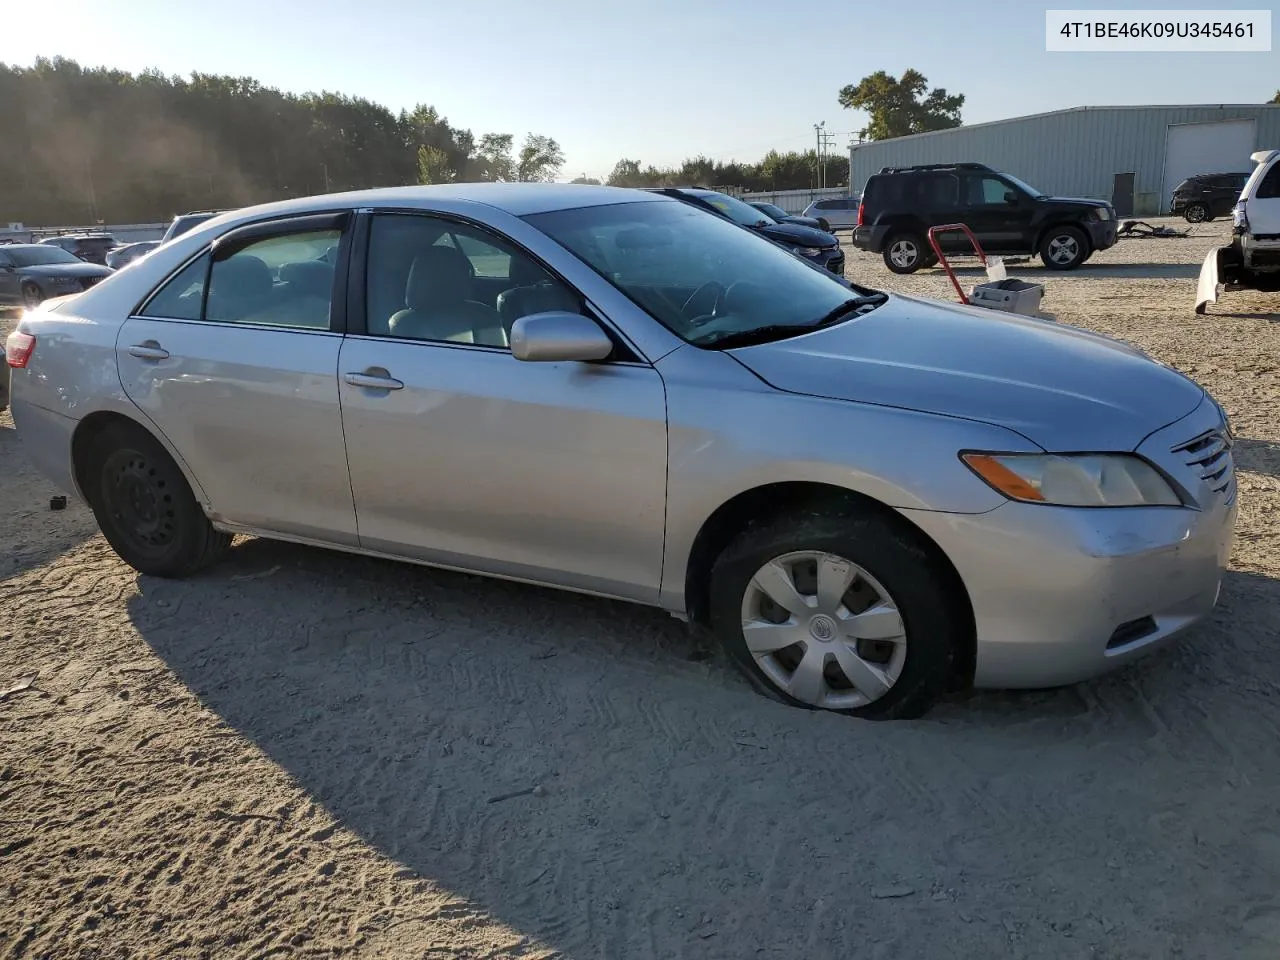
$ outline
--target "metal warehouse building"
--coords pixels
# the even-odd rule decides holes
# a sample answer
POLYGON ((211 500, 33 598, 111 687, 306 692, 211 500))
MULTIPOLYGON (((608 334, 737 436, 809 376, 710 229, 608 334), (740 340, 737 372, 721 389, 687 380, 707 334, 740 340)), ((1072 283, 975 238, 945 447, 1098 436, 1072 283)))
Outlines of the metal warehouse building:
POLYGON ((1247 172, 1252 169, 1251 152, 1280 147, 1280 105, 1188 105, 1154 106, 1081 107, 856 145, 850 149, 850 185, 859 193, 868 176, 885 167, 954 162, 980 162, 1009 173, 1050 194, 1111 199, 1121 216, 1167 213, 1173 188, 1188 176, 1199 173, 1247 172))

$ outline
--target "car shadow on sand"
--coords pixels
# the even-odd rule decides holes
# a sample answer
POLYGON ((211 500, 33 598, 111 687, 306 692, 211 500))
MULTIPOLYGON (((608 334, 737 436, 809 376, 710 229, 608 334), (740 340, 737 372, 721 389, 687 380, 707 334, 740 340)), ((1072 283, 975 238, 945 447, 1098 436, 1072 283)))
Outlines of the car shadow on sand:
MULTIPOLYGON (((250 539, 210 574, 182 583, 141 578, 128 612, 141 635, 209 709, 258 747, 347 827, 379 851, 567 956, 853 956, 870 928, 893 955, 920 955, 927 938, 957 955, 981 955, 986 935, 969 913, 1006 917, 1006 926, 1042 923, 1035 913, 1072 871, 1090 872, 1073 905, 1112 927, 1132 921, 1131 891, 1203 867, 1213 855, 1190 838, 1220 831, 1196 804, 1213 809, 1223 777, 1236 777, 1231 803, 1269 809, 1276 794, 1280 658, 1271 631, 1280 607, 1280 582, 1243 573, 1229 574, 1220 611, 1186 640, 1116 676, 1068 689, 1016 694, 980 694, 943 704, 922 721, 876 724, 785 707, 755 694, 681 625, 659 611, 550 590, 250 539), (978 906, 962 902, 968 878, 993 872, 1019 881, 978 906), (1221 737, 1240 723, 1250 731, 1247 745, 1221 737), (1140 769, 1144 792, 1115 794, 1140 769), (1131 865, 1123 872, 1103 870, 1107 857, 1131 865)), ((1151 930, 1192 930, 1228 949, 1239 942, 1232 897, 1214 887, 1195 901, 1152 899, 1133 943, 1155 951, 1151 930)))

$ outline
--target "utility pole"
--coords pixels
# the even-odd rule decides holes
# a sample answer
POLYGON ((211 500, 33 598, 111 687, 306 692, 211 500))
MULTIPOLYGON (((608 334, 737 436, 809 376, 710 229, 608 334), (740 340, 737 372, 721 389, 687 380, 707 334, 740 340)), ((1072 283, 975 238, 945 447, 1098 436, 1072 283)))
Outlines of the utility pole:
POLYGON ((818 186, 825 186, 825 165, 823 159, 823 134, 825 127, 825 121, 814 124, 816 149, 815 152, 815 184, 818 186))
POLYGON ((836 134, 823 131, 820 136, 824 150, 823 153, 822 168, 823 172, 822 179, 822 185, 825 189, 827 185, 826 180, 826 159, 830 154, 829 148, 835 145, 836 134))

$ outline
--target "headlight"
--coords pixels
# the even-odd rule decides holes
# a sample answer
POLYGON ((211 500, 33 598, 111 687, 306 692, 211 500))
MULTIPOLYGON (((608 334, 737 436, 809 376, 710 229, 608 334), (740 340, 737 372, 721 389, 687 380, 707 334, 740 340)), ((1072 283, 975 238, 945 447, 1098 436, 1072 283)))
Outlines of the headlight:
POLYGON ((1111 213, 1109 209, 1105 207, 1095 208, 1095 214, 1100 221, 1107 221, 1111 219, 1111 213))
POLYGON ((961 458, 980 478, 1004 496, 1017 501, 1061 506, 1088 507, 1179 506, 1183 503, 1168 481, 1147 462, 1136 456, 1125 454, 1083 454, 1077 455, 964 453, 961 458))

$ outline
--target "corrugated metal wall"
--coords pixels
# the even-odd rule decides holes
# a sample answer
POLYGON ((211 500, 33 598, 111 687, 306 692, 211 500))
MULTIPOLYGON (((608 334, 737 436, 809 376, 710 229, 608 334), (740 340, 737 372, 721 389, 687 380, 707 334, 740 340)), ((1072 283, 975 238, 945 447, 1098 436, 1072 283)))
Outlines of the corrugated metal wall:
MULTIPOLYGON (((1167 127, 1174 124, 1254 118, 1257 142, 1254 150, 1280 148, 1280 105, 1213 106, 1086 107, 864 144, 851 149, 851 181, 854 193, 860 192, 867 177, 885 166, 955 162, 981 162, 1015 175, 1048 194, 1110 198, 1115 173, 1135 172, 1135 210, 1140 216, 1158 213, 1174 184, 1163 184, 1167 127)), ((1238 168, 1245 172, 1252 166, 1244 156, 1238 168)))

